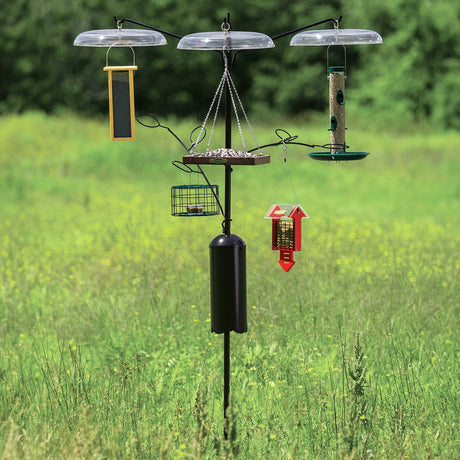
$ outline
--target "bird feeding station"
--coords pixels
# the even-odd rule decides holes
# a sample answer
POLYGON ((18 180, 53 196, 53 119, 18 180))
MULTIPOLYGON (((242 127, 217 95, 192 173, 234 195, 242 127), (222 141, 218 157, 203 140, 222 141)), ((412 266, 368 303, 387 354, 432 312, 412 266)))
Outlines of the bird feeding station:
MULTIPOLYGON (((231 178, 234 167, 263 165, 270 162, 270 156, 263 153, 263 148, 289 144, 310 147, 321 147, 329 152, 308 154, 314 159, 329 160, 361 159, 368 155, 346 151, 344 132, 344 114, 345 94, 344 87, 345 69, 331 66, 329 70, 331 113, 331 143, 323 145, 314 145, 296 141, 298 136, 290 136, 285 130, 275 130, 287 133, 280 141, 262 146, 258 145, 248 118, 232 78, 236 57, 239 52, 273 48, 275 40, 292 35, 291 46, 325 46, 382 43, 382 39, 376 32, 359 29, 338 29, 342 18, 334 19, 330 18, 271 37, 262 33, 247 31, 233 31, 229 13, 224 20, 220 31, 200 32, 182 36, 127 18, 120 20, 115 16, 116 29, 106 29, 83 32, 77 36, 74 42, 74 46, 109 47, 120 47, 159 46, 168 44, 164 35, 181 40, 176 47, 181 50, 210 51, 219 52, 222 59, 223 73, 198 136, 189 149, 169 128, 159 124, 149 126, 136 119, 140 124, 153 128, 160 127, 168 129, 184 147, 187 154, 173 164, 188 173, 196 172, 205 179, 206 184, 179 185, 171 187, 171 212, 173 216, 191 217, 223 214, 222 232, 209 243, 210 259, 211 332, 224 335, 224 420, 227 421, 230 390, 230 332, 242 333, 247 332, 246 245, 242 238, 231 233, 231 178), (201 166, 221 166, 224 170, 225 189, 223 207, 220 200, 218 186, 210 183, 201 166), (224 106, 225 136, 222 148, 210 149, 210 143, 222 101, 224 106), (206 124, 214 110, 212 126, 208 144, 205 150, 198 153, 198 145, 203 141, 206 124), (243 146, 243 150, 232 149, 232 120, 236 122, 243 146), (243 136, 242 122, 244 118, 257 147, 248 150, 243 136), (304 31, 326 23, 332 24, 334 28, 309 32, 304 31), (123 23, 132 23, 141 29, 122 29, 123 23)), ((118 69, 108 67, 108 61, 105 69, 109 76, 109 105, 112 140, 134 140, 133 124, 134 102, 133 77, 135 64, 118 69)), ((273 205, 264 217, 272 219, 272 249, 280 251, 280 265, 286 273, 294 265, 293 252, 301 250, 301 219, 309 217, 300 205, 273 205)), ((224 436, 228 439, 228 424, 224 423, 224 436)))

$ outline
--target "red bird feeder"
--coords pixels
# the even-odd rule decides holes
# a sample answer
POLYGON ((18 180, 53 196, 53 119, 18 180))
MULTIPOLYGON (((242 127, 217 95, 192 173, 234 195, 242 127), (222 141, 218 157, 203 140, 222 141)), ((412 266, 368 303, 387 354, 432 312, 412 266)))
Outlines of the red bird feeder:
POLYGON ((280 256, 279 263, 285 272, 288 272, 294 264, 293 255, 294 251, 301 251, 301 219, 309 217, 303 208, 299 205, 280 205, 274 204, 264 217, 272 219, 272 250, 280 250, 280 256))

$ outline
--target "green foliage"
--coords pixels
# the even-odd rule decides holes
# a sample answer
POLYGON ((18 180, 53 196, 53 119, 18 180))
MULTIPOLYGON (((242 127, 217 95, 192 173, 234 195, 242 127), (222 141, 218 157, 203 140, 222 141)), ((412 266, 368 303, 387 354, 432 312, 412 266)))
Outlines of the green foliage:
MULTIPOLYGON (((0 31, 2 84, 0 88, 0 113, 37 109, 49 112, 65 107, 84 113, 107 113, 106 75, 102 70, 105 64, 105 49, 72 47, 76 35, 85 30, 114 27, 113 15, 123 18, 129 17, 181 35, 198 31, 218 30, 224 17, 230 11, 234 29, 260 31, 273 36, 326 18, 344 16, 342 27, 376 29, 384 39, 383 46, 355 46, 348 49, 348 101, 358 107, 368 116, 412 121, 427 120, 439 126, 459 128, 460 95, 457 89, 460 49, 456 35, 460 25, 460 5, 454 0, 368 2, 363 0, 291 2, 281 6, 274 0, 259 2, 234 2, 230 5, 218 4, 209 0, 196 0, 193 5, 167 0, 151 3, 143 1, 76 0, 70 3, 53 0, 42 3, 29 0, 19 0, 5 3, 2 11, 6 20, 0 31)), ((289 48, 289 36, 277 41, 275 49, 249 51, 238 56, 234 77, 247 110, 267 118, 275 113, 293 115, 313 110, 322 110, 327 106, 326 52, 324 48, 289 48)), ((176 51, 177 38, 168 38, 168 46, 155 48, 137 48, 136 103, 138 113, 147 112, 162 116, 170 114, 203 117, 219 80, 221 63, 218 53, 176 51)), ((111 50, 110 63, 124 63, 132 57, 122 50, 111 50)))
MULTIPOLYGON (((255 459, 280 458, 454 458, 459 450, 458 409, 459 262, 460 222, 458 134, 371 130, 349 132, 356 149, 368 148, 372 155, 360 162, 336 165, 309 161, 304 150, 290 145, 287 156, 298 199, 311 216, 302 228, 302 251, 295 254, 296 266, 286 275, 277 264, 278 254, 271 251, 271 226, 263 217, 274 198, 283 162, 281 149, 271 149, 272 163, 255 167, 234 167, 232 229, 247 242, 249 333, 232 336, 231 369, 231 424, 237 439, 223 440, 222 336, 210 334, 208 244, 221 230, 221 217, 176 218, 169 215, 169 186, 190 181, 169 162, 181 157, 181 147, 165 131, 137 128, 137 142, 109 143, 108 123, 67 115, 48 117, 40 113, 0 118, 0 379, 0 457, 9 459, 82 458, 235 458, 255 459)), ((307 131, 315 143, 328 133, 322 125, 311 121, 307 131)), ((193 121, 170 122, 182 138, 196 125, 193 121)), ((273 140, 272 128, 253 124, 260 140, 273 140)), ((212 183, 224 181, 221 166, 206 167, 212 183)), ((304 123, 285 122, 283 127, 293 134, 303 134, 304 123)), ((280 199, 291 200, 289 179, 280 187, 280 199)))
POLYGON ((384 45, 377 47, 361 47, 359 68, 352 73, 358 82, 352 96, 368 115, 413 121, 428 120, 440 127, 460 128, 460 96, 454 85, 454 80, 458 80, 460 69, 460 44, 456 38, 460 25, 460 4, 454 1, 444 0, 434 2, 413 0, 394 0, 390 2, 380 2, 372 8, 366 8, 368 3, 361 0, 352 0, 349 4, 351 20, 356 23, 367 23, 366 28, 372 28, 379 31, 384 39, 384 45))
POLYGON ((358 453, 358 457, 362 458, 366 456, 367 440, 368 436, 369 420, 367 416, 368 402, 365 393, 367 368, 364 363, 364 355, 359 337, 359 333, 357 333, 353 356, 349 364, 344 363, 351 381, 351 387, 347 390, 350 395, 348 408, 348 423, 345 428, 345 433, 344 440, 349 454, 358 453))

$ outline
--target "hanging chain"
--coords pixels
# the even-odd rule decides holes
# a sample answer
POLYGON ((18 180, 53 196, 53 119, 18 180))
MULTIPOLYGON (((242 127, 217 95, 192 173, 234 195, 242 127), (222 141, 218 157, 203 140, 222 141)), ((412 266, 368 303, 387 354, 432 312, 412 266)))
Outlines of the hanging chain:
MULTIPOLYGON (((216 114, 218 113, 225 80, 225 73, 221 79, 218 86, 215 94, 212 101, 207 114, 201 127, 197 140, 193 145, 191 150, 195 153, 197 153, 197 146, 202 135, 204 130, 217 98, 218 98, 218 104, 216 110, 216 114)), ((210 135, 210 140, 211 140, 216 118, 215 115, 212 128, 210 135)), ((209 140, 208 144, 207 149, 209 148, 209 140)))
POLYGON ((218 98, 215 112, 211 129, 208 142, 207 144, 206 151, 207 153, 209 150, 214 131, 220 106, 222 98, 223 91, 225 86, 225 82, 224 75, 221 80, 220 87, 220 89, 218 86, 218 98))
POLYGON ((234 90, 239 100, 238 94, 232 80, 230 73, 228 69, 227 59, 225 56, 225 65, 224 74, 226 78, 227 85, 229 92, 233 109, 234 111, 238 129, 244 150, 246 150, 246 145, 245 143, 238 111, 233 92, 234 90), (231 90, 233 86, 233 91, 231 90))
MULTIPOLYGON (((238 112, 238 105, 239 105, 260 155, 263 153, 258 143, 246 112, 242 103, 228 67, 228 60, 225 52, 223 53, 224 65, 224 71, 205 118, 196 141, 193 144, 191 149, 193 153, 197 153, 197 146, 205 129, 208 120, 215 105, 216 105, 214 117, 206 149, 207 153, 210 147, 216 123, 224 89, 226 84, 228 89, 240 136, 244 150, 247 150, 246 144, 244 138, 241 122, 238 112), (235 102, 235 97, 238 103, 235 102)), ((228 23, 225 23, 221 25, 225 36, 227 35, 230 28, 228 23)))
MULTIPOLYGON (((230 81, 231 87, 232 87, 237 99, 242 112, 244 116, 249 129, 252 135, 254 141, 260 154, 262 154, 263 153, 258 143, 254 133, 253 129, 246 112, 236 89, 236 87, 230 74, 228 76, 230 81)), ((240 128, 240 134, 242 138, 243 144, 246 150, 246 146, 244 144, 244 142, 243 135, 241 129, 241 125, 240 128)), ((233 105, 235 106, 234 102, 233 101, 232 92, 230 91, 231 96, 233 105)), ((235 112, 238 120, 238 116, 236 112, 236 108, 235 107, 235 112)))
POLYGON ((334 23, 334 29, 335 41, 338 42, 339 36, 339 23, 340 22, 336 21, 334 23))

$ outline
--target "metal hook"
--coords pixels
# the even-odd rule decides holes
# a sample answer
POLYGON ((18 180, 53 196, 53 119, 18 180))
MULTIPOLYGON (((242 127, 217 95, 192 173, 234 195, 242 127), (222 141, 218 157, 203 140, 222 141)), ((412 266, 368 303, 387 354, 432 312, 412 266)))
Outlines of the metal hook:
POLYGON ((229 19, 230 14, 228 12, 227 18, 224 18, 224 22, 222 23, 221 28, 224 34, 225 43, 223 49, 224 60, 224 64, 225 72, 228 72, 228 66, 226 52, 230 51, 229 50, 227 42, 228 38, 228 34, 231 28, 230 22, 229 19))
POLYGON ((158 119, 154 116, 150 114, 139 114, 141 115, 136 115, 136 121, 143 126, 149 128, 153 128, 162 127, 158 119), (149 117, 157 123, 155 125, 146 123, 146 122, 141 121, 141 117, 149 117))
POLYGON ((197 126, 191 131, 190 136, 189 138, 192 145, 190 149, 190 150, 195 146, 202 142, 205 138, 207 134, 206 129, 206 128, 201 126, 197 126), (194 142, 193 137, 194 133, 199 129, 201 130, 199 134, 199 136, 194 142))
POLYGON ((221 27, 224 32, 225 33, 229 32, 231 28, 230 17, 230 13, 227 13, 227 17, 222 21, 224 21, 221 26, 221 27))
POLYGON ((298 138, 298 135, 292 136, 286 130, 279 128, 274 130, 276 131, 275 132, 276 136, 280 138, 283 144, 292 142, 298 138), (284 133, 288 136, 286 137, 279 134, 282 133, 284 133))
POLYGON ((287 161, 287 147, 286 143, 290 141, 292 137, 291 136, 286 130, 282 129, 277 129, 276 128, 275 133, 281 140, 280 144, 281 144, 283 151, 283 158, 285 164, 287 161), (286 133, 287 137, 282 136, 281 133, 286 133))
POLYGON ((193 168, 186 164, 178 160, 174 160, 176 161, 172 161, 172 165, 174 166, 180 170, 186 173, 194 173, 198 174, 202 173, 198 170, 194 170, 193 168))

